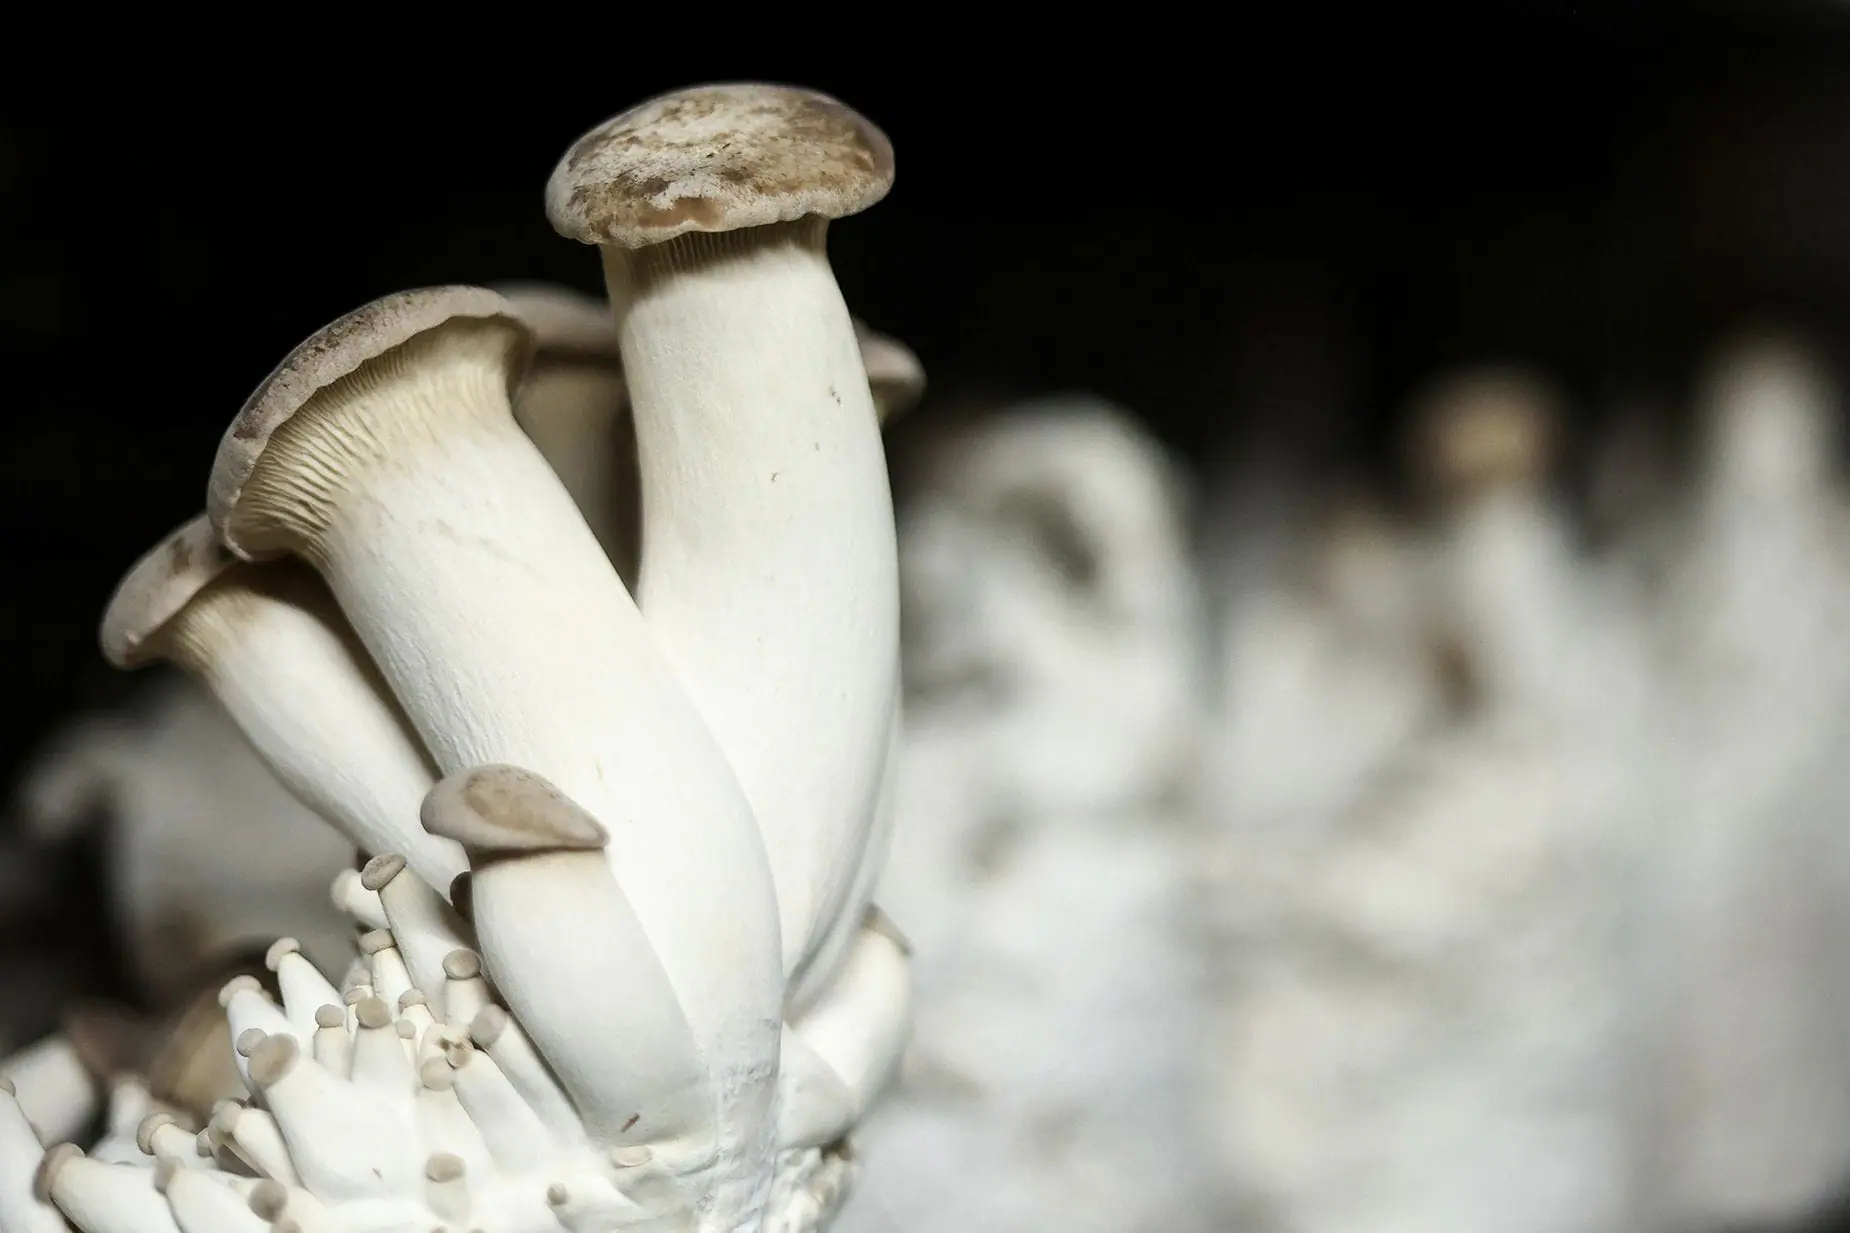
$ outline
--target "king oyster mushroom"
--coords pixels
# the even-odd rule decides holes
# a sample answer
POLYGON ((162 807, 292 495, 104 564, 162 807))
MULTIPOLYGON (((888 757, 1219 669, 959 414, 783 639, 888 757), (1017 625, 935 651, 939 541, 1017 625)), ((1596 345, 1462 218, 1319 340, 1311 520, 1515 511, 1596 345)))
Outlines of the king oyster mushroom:
POLYGON ((604 122, 573 143, 547 185, 548 216, 563 235, 600 247, 633 407, 643 488, 643 545, 638 602, 738 774, 766 838, 780 911, 784 973, 800 990, 819 961, 824 982, 867 904, 854 899, 886 769, 889 731, 898 696, 898 591, 892 506, 878 421, 854 328, 824 247, 829 221, 860 212, 885 197, 894 177, 891 145, 877 127, 832 98, 806 90, 762 85, 715 85, 665 94, 604 122))
MULTIPOLYGON (((565 488, 515 422, 510 399, 531 348, 531 334, 505 299, 481 288, 443 287, 390 295, 340 319, 299 346, 260 387, 223 438, 207 504, 221 541, 246 560, 301 556, 322 575, 442 774, 508 761, 544 775, 607 828, 611 895, 634 912, 639 950, 622 952, 608 942, 553 952, 544 960, 579 989, 600 988, 618 1004, 672 990, 676 1005, 651 1021, 670 1026, 659 1036, 593 1033, 602 1063, 595 1083, 575 1091, 590 1135, 608 1146, 649 1147, 667 1169, 719 1211, 752 1211, 769 1171, 783 990, 772 885, 756 823, 727 761, 565 488)), ((572 1053, 585 1035, 575 1004, 541 1000, 515 1008, 543 1052, 572 1053)), ((501 955, 485 954, 497 979, 525 989, 516 967, 531 956, 501 955)), ((532 989, 559 989, 562 982, 534 975, 532 989)))

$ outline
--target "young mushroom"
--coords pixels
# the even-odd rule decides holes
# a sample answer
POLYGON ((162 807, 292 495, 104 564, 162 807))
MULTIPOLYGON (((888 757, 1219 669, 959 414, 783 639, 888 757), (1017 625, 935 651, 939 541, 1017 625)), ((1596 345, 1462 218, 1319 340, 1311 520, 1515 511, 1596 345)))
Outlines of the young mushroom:
POLYGON ((639 603, 738 774, 766 839, 781 917, 784 972, 800 981, 839 919, 857 920, 866 903, 853 900, 887 760, 888 726, 898 698, 898 582, 892 505, 880 431, 859 343, 825 250, 828 223, 878 203, 893 183, 892 146, 874 125, 832 98, 805 90, 764 85, 715 85, 661 95, 592 129, 569 149, 547 184, 548 217, 563 236, 600 246, 639 438, 644 516, 639 603))
MULTIPOLYGON (((600 956, 601 962, 661 963, 703 1062, 718 1154, 703 1186, 720 1206, 750 1205, 766 1164, 783 988, 772 885, 752 810, 723 754, 563 485, 516 423, 509 398, 530 351, 530 333, 506 299, 479 287, 439 287, 390 295, 348 314, 302 343, 254 393, 221 442, 208 505, 222 541, 247 560, 294 554, 315 564, 445 775, 505 761, 542 775, 610 832, 605 856, 649 943, 646 954, 600 956)), ((612 1082, 680 1107, 684 1042, 638 1039, 612 1082)))
POLYGON ((1438 505, 1435 645, 1440 669, 1457 676, 1458 702, 1549 708, 1566 701, 1568 690, 1585 683, 1597 693, 1599 682, 1575 680, 1579 620, 1578 569, 1568 529, 1548 493, 1561 419, 1556 397, 1546 384, 1520 370, 1490 367, 1456 373, 1426 392, 1414 413, 1414 463, 1438 505))
POLYGON ((503 764, 464 771, 440 781, 423 804, 425 828, 461 843, 472 858, 471 896, 476 934, 503 993, 514 1004, 597 1143, 654 1146, 706 1129, 710 1099, 701 1058, 675 995, 603 853, 610 836, 606 828, 540 776, 503 764), (631 1074, 625 1060, 640 1053, 653 1059, 647 1074, 631 1074))
POLYGON ((415 813, 434 778, 424 754, 318 578, 298 562, 246 565, 223 550, 203 515, 177 528, 129 570, 106 608, 101 631, 103 654, 117 668, 134 668, 162 658, 173 662, 203 683, 230 714, 253 748, 292 793, 369 852, 403 852, 429 883, 441 889, 466 867, 459 847, 418 830, 415 813))
POLYGON ((913 408, 923 395, 926 385, 926 374, 918 357, 902 341, 878 331, 857 318, 853 322, 878 419, 883 426, 913 408))

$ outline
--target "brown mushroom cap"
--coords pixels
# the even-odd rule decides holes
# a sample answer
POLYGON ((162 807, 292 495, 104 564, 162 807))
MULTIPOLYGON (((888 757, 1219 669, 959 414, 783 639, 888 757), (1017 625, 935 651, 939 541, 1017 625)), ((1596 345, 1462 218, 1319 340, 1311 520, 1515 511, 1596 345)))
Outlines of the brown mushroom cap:
POLYGON ((833 220, 862 211, 885 197, 895 176, 892 146, 880 129, 839 101, 814 91, 766 84, 720 84, 684 89, 651 99, 595 127, 576 141, 552 173, 546 192, 548 218, 561 235, 587 243, 640 249, 691 232, 724 232, 817 216, 833 220))
POLYGON ((604 826, 542 776, 515 766, 491 764, 454 774, 439 781, 425 798, 420 817, 426 832, 456 841, 479 852, 502 852, 603 849, 609 838, 604 826))
POLYGON ((220 545, 207 518, 200 514, 172 532, 144 556, 126 574, 107 605, 100 628, 100 647, 109 664, 124 669, 139 667, 158 657, 151 646, 164 627, 213 581, 238 562, 220 545))
POLYGON ((1544 383, 1516 370, 1486 369, 1466 373, 1445 381, 1428 394, 1418 412, 1415 431, 1415 461, 1427 481, 1446 493, 1472 492, 1505 485, 1530 486, 1544 482, 1555 459, 1559 423, 1554 394, 1544 383))
POLYGON ((875 330, 857 318, 853 322, 870 386, 883 423, 907 411, 918 402, 926 386, 925 371, 917 356, 903 342, 875 330))
POLYGON ((221 539, 237 551, 235 542, 226 535, 227 525, 247 483, 276 430, 304 407, 320 390, 418 336, 458 319, 501 320, 521 337, 524 345, 509 377, 512 381, 524 367, 531 338, 512 305, 503 297, 485 288, 456 285, 403 291, 377 299, 327 325, 296 347, 250 396, 221 441, 208 485, 207 514, 221 539))
POLYGON ((542 283, 508 283, 495 286, 534 335, 536 353, 541 356, 555 355, 617 365, 621 363, 618 325, 606 300, 562 285, 542 283))

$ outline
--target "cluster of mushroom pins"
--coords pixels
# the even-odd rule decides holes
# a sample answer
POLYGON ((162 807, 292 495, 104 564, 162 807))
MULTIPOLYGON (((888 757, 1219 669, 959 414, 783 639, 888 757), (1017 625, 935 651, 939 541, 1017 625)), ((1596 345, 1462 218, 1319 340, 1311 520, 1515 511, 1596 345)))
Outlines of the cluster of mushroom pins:
POLYGON ((234 978, 213 1006, 226 1054, 197 1062, 189 1109, 134 1076, 113 1083, 104 1137, 89 1149, 43 1142, 24 1097, 0 1097, 0 1232, 20 1233, 346 1233, 357 1230, 806 1230, 828 1222, 856 1167, 849 1137, 893 1076, 909 1023, 908 946, 870 901, 890 830, 900 682, 896 538, 880 422, 906 390, 879 390, 878 342, 851 319, 825 253, 827 223, 878 203, 893 181, 892 149, 878 129, 833 99, 800 89, 732 84, 684 90, 649 101, 589 131, 559 162, 545 193, 554 228, 601 251, 610 315, 583 343, 615 351, 635 447, 632 492, 590 491, 513 413, 539 336, 557 323, 542 300, 456 285, 392 294, 346 314, 290 352, 234 417, 211 469, 204 511, 131 569, 103 619, 104 653, 118 666, 174 662, 213 693, 281 783, 358 847, 365 860, 335 881, 336 902, 364 930, 347 971, 324 974, 287 938, 269 950, 270 979, 234 978))

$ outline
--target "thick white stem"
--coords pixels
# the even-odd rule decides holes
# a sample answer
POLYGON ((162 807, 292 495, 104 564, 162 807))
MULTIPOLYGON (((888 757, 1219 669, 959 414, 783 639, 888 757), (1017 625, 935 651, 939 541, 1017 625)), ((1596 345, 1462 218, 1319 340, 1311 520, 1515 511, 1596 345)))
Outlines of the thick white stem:
POLYGON ((171 636, 174 658, 205 683, 276 777, 291 793, 370 854, 403 854, 416 874, 443 894, 467 864, 459 845, 423 832, 417 811, 435 779, 429 762, 369 662, 317 581, 289 577, 297 566, 243 571, 208 588, 177 618, 171 636))
POLYGON ((592 1139, 603 1144, 640 1144, 696 1135, 709 1147, 711 1095, 685 1019, 639 931, 635 916, 600 852, 546 852, 488 860, 474 873, 475 924, 504 996, 521 1010, 540 1048, 574 1102, 592 1139), (647 1057, 651 1068, 636 1074, 635 1060, 647 1057))
POLYGON ((511 418, 502 345, 475 330, 454 328, 428 335, 342 383, 276 431, 267 449, 290 457, 261 465, 241 497, 251 516, 287 528, 273 540, 314 560, 445 775, 490 763, 511 763, 540 773, 609 828, 606 855, 685 1011, 720 1101, 720 1131, 744 1160, 755 1157, 768 1134, 783 986, 770 878, 751 809, 721 752, 561 483, 511 418))
POLYGON ((838 917, 857 919, 864 903, 851 903, 875 810, 897 690, 898 582, 892 507, 883 447, 857 339, 824 249, 824 223, 810 221, 718 235, 693 234, 633 253, 603 250, 639 443, 644 515, 640 604, 739 776, 765 836, 781 914, 785 972, 800 975, 838 917))

